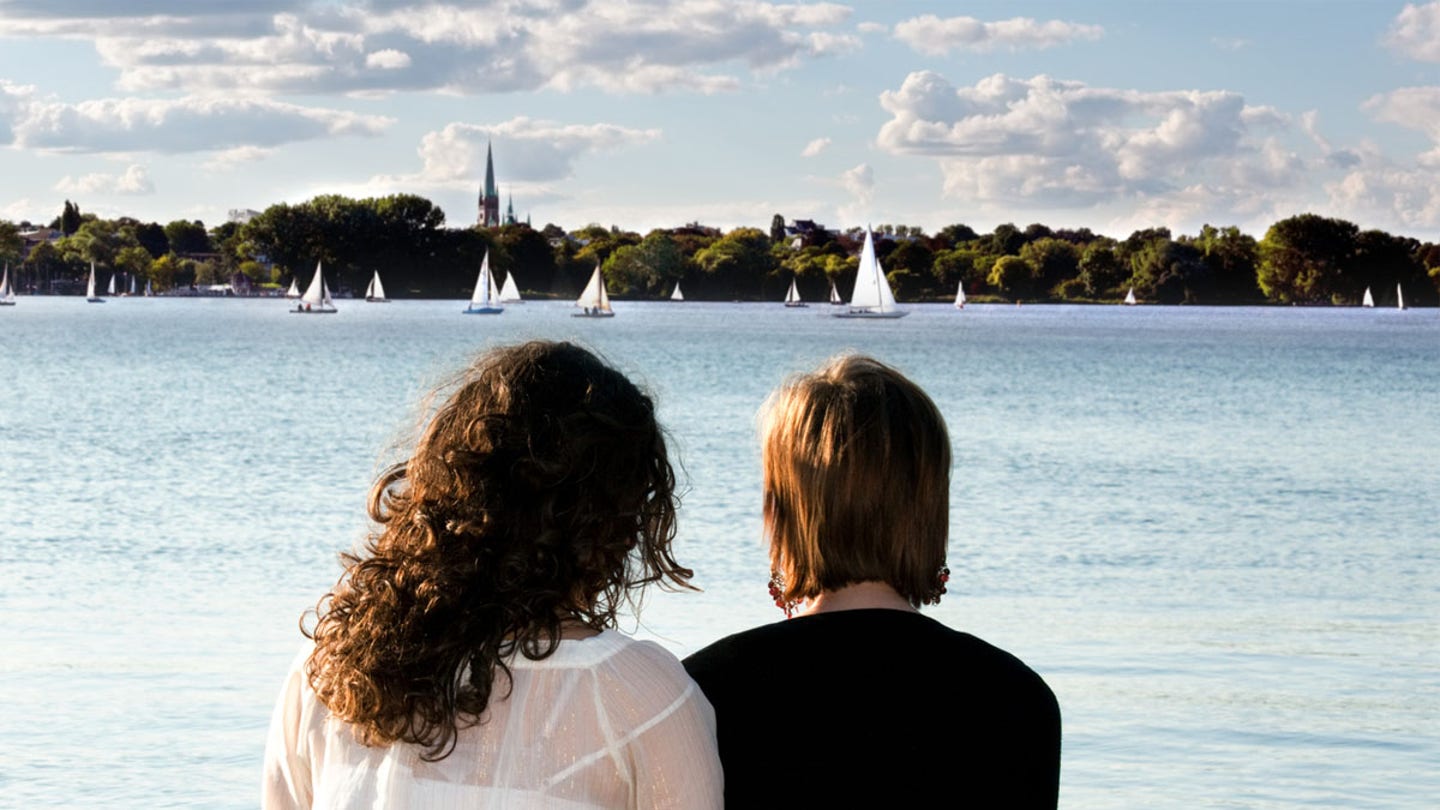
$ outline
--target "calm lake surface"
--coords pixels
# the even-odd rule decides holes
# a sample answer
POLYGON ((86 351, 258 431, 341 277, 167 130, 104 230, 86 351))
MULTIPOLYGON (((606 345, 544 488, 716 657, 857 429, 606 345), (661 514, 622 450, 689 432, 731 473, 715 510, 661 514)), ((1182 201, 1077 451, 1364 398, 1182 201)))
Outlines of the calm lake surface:
MULTIPOLYGON (((364 501, 372 477, 416 423, 419 397, 481 347, 532 337, 578 339, 645 383, 656 394, 688 479, 676 556, 695 569, 704 594, 653 594, 627 628, 684 655, 722 635, 779 618, 766 593, 754 412, 773 385, 843 349, 869 352, 914 377, 941 405, 954 441, 950 596, 929 614, 1016 653, 1046 678, 1061 700, 1064 729, 1063 808, 1425 807, 1440 794, 1440 312, 1391 310, 919 306, 898 322, 837 321, 825 306, 617 302, 613 320, 571 319, 568 303, 527 302, 496 317, 462 316, 463 302, 339 303, 338 315, 298 318, 279 300, 26 298, 0 312, 0 806, 253 808, 268 717, 287 665, 303 644, 296 622, 338 576, 336 554, 364 537, 364 501)), ((937 705, 935 718, 963 734, 965 720, 937 705)))

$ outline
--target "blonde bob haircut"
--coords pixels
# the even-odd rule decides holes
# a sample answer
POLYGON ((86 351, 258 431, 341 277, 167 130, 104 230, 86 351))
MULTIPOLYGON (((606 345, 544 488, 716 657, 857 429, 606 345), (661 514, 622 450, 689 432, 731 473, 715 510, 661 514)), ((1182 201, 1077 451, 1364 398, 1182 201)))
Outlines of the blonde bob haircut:
POLYGON ((763 470, 764 518, 780 600, 793 604, 857 582, 876 581, 887 583, 914 606, 937 601, 944 588, 939 576, 947 549, 951 448, 945 423, 934 403, 918 386, 891 367, 864 355, 843 355, 829 360, 816 371, 791 378, 770 395, 760 415, 763 470))

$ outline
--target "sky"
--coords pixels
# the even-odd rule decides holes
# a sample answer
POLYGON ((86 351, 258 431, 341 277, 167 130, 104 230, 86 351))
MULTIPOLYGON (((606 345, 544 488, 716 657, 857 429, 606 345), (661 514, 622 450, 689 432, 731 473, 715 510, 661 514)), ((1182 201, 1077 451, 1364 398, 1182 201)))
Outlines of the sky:
POLYGON ((0 0, 0 219, 49 222, 67 199, 102 217, 223 222, 231 212, 336 193, 357 197, 417 193, 441 205, 452 228, 474 223, 487 143, 493 145, 497 180, 520 218, 573 230, 592 223, 641 231, 696 222, 717 227, 768 227, 774 213, 840 228, 891 223, 937 229, 958 222, 984 232, 1003 222, 1082 228, 1119 237, 1146 226, 1193 234, 1202 224, 1235 225, 1259 237, 1277 219, 1309 211, 1421 239, 1440 240, 1440 5, 1332 0, 1080 2, 769 2, 705 0, 498 0, 468 3, 379 0, 0 0))

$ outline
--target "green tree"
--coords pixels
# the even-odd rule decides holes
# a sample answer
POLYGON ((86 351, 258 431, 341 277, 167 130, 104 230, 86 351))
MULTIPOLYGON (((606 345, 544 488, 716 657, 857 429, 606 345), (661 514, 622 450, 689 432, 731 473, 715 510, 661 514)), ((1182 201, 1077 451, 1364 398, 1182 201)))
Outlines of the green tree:
POLYGON ((165 226, 164 231, 171 250, 180 255, 212 252, 212 247, 209 236, 203 223, 198 220, 193 221, 175 220, 165 226))
POLYGON ((7 220, 0 220, 0 262, 19 264, 23 247, 23 240, 20 236, 20 230, 15 224, 7 220))
MULTIPOLYGON (((1077 248, 1070 243, 1047 236, 1042 236, 1028 242, 1021 247, 1019 256, 1031 269, 1034 290, 1039 293, 1048 293, 1062 283, 1078 276, 1080 254, 1077 248)), ((1031 228, 1044 228, 1032 225, 1031 228)))
POLYGON ((167 291, 174 287, 180 271, 179 262, 173 253, 168 253, 157 258, 150 264, 149 277, 156 292, 167 291))
POLYGON ((1093 299, 1109 297, 1119 298, 1118 288, 1130 275, 1129 270, 1121 264, 1112 244, 1102 241, 1096 241, 1086 246, 1080 258, 1078 276, 1086 296, 1093 299))
POLYGON ((661 296, 667 294, 684 275, 685 262, 679 246, 669 233, 662 230, 654 230, 637 245, 622 246, 613 253, 604 265, 604 276, 615 283, 615 291, 622 294, 661 296))
POLYGON ((996 260, 990 272, 987 280, 990 286, 1011 300, 1019 300, 1030 295, 1033 288, 1033 275, 1029 264, 1017 256, 1005 255, 996 260))
POLYGON ((496 241, 501 249, 498 260, 492 256, 492 266, 508 277, 511 273, 516 273, 517 287, 525 291, 546 290, 550 289, 556 268, 555 251, 543 234, 522 223, 501 226, 496 233, 496 241))
POLYGON ((785 219, 780 213, 775 213, 772 218, 770 228, 770 238, 772 242, 782 242, 785 238, 785 219))
POLYGON ((1354 258, 1359 228, 1353 223, 1306 213, 1278 221, 1269 228, 1259 245, 1260 259, 1257 276, 1259 287, 1268 299, 1285 303, 1315 303, 1327 301, 1337 294, 1343 296, 1356 285, 1344 277, 1354 258))
POLYGON ((1238 227, 1230 226, 1219 229, 1207 223, 1193 240, 1182 237, 1180 241, 1192 244, 1199 252, 1208 269, 1214 290, 1214 302, 1242 302, 1258 300, 1261 295, 1256 279, 1258 256, 1258 244, 1254 238, 1241 232, 1238 227))
POLYGON ((59 228, 63 236, 68 236, 77 232, 81 224, 82 220, 81 213, 77 205, 73 204, 67 199, 64 204, 64 207, 58 223, 59 228))
POLYGON ((139 245, 147 250, 153 259, 157 259, 170 251, 169 241, 162 226, 154 222, 138 224, 134 229, 134 236, 139 245))
POLYGON ((764 278, 777 268, 777 263, 771 253, 768 234, 755 228, 737 228, 695 254, 694 261, 703 272, 702 278, 706 297, 723 298, 756 298, 762 295, 764 278))

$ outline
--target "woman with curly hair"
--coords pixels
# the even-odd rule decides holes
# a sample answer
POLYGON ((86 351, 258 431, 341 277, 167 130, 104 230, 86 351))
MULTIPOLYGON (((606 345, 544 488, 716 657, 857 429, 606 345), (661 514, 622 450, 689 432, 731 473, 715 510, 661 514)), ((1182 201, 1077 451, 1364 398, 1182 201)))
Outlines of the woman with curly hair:
POLYGON ((944 807, 1055 808, 1060 764, 1060 716, 1055 696, 1040 676, 1011 654, 920 614, 921 606, 938 603, 947 589, 951 447, 942 416, 925 392, 897 371, 869 357, 849 355, 789 381, 772 394, 761 419, 763 517, 770 544, 770 597, 789 620, 733 634, 686 658, 685 665, 715 707, 727 807, 944 807), (792 742, 776 752, 776 740, 792 742))
POLYGON ((383 472, 370 493, 369 514, 378 525, 362 554, 344 554, 345 573, 315 611, 312 649, 296 663, 274 713, 265 756, 263 801, 266 808, 487 807, 718 807, 722 786, 711 707, 672 655, 654 643, 631 640, 614 629, 620 606, 637 603, 644 585, 688 589, 691 573, 671 556, 675 512, 674 477, 652 401, 623 376, 580 347, 564 343, 532 342, 485 352, 463 373, 455 390, 431 418, 411 458, 383 472))

